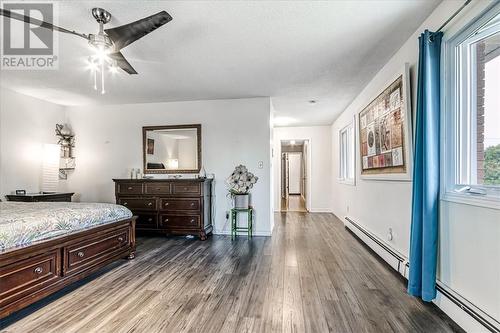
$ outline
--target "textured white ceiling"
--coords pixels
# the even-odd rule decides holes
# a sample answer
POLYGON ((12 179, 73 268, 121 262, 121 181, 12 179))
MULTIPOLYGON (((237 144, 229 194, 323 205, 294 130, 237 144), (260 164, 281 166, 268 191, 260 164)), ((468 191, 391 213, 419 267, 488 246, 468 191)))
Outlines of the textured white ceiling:
POLYGON ((85 62, 90 52, 84 39, 64 34, 59 34, 59 71, 2 71, 0 81, 4 87, 63 105, 135 103, 272 96, 277 117, 287 117, 295 119, 294 125, 330 124, 438 4, 440 0, 417 1, 390 0, 382 1, 159 1, 59 1, 59 26, 86 33, 95 32, 97 25, 89 13, 92 7, 103 7, 112 13, 113 17, 107 27, 118 26, 163 10, 171 14, 173 21, 121 51, 140 74, 132 77, 122 72, 106 79, 107 93, 103 96, 93 90, 91 74, 85 69, 85 62), (310 99, 318 100, 314 106, 308 103, 310 99))

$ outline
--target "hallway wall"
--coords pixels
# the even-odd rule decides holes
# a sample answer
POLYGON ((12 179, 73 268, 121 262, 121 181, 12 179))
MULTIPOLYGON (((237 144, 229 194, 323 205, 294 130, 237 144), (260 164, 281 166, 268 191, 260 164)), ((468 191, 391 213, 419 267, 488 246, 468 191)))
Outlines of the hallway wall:
MULTIPOLYGON (((441 201, 440 246, 438 269, 438 279, 455 294, 466 299, 496 320, 500 322, 500 265, 490 263, 491 258, 500 258, 500 211, 451 202, 441 201)), ((332 179, 333 198, 332 203, 333 212, 341 219, 348 216, 376 235, 388 245, 408 258, 409 250, 411 215, 412 183, 401 181, 377 181, 360 179, 359 151, 356 149, 356 186, 346 185, 332 179), (387 237, 389 227, 393 229, 393 238, 390 242, 387 237)), ((382 69, 373 78, 362 91, 332 125, 332 143, 334 151, 332 158, 332 175, 338 174, 338 153, 339 147, 338 132, 384 88, 403 67, 407 61, 410 65, 412 110, 416 110, 416 74, 418 58, 418 36, 426 29, 435 30, 462 5, 463 1, 443 1, 382 69)), ((457 308, 447 307, 446 300, 438 295, 435 303, 439 306, 465 329, 476 332, 484 331, 484 327, 457 308)), ((491 1, 475 1, 464 10, 446 31, 445 40, 489 5, 491 1)))
POLYGON ((281 191, 280 176, 280 161, 281 141, 295 139, 308 139, 310 143, 311 155, 311 171, 309 178, 311 184, 310 199, 311 204, 310 209, 311 212, 331 212, 331 182, 332 178, 331 167, 331 130, 330 126, 312 126, 308 127, 278 127, 274 128, 273 153, 273 165, 278 166, 273 168, 274 190, 274 207, 275 211, 279 211, 280 207, 280 195, 281 191))

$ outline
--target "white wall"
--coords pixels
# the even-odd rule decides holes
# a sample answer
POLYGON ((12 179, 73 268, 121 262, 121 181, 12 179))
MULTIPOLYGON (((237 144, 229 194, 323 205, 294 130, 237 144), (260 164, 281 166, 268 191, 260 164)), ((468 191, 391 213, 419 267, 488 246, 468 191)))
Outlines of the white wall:
MULTIPOLYGON (((496 319, 500 321, 500 266, 497 261, 500 256, 500 211, 452 203, 441 202, 441 225, 438 279, 455 292, 464 297, 496 319)), ((357 151, 357 165, 356 186, 342 184, 333 179, 332 185, 334 196, 332 203, 333 212, 340 218, 349 216, 403 254, 408 256, 411 215, 411 196, 412 186, 411 182, 368 181, 360 179, 359 151, 357 151), (388 228, 393 228, 394 237, 392 241, 387 241, 388 228)), ((426 29, 435 30, 454 12, 461 6, 462 1, 443 1, 415 33, 376 75, 331 126, 333 147, 334 151, 338 151, 338 131, 342 128, 378 94, 402 69, 405 62, 410 62, 412 94, 412 106, 415 111, 416 79, 416 68, 418 60, 418 36, 426 29)), ((468 20, 487 6, 490 1, 475 1, 454 21, 454 25, 448 28, 445 38, 451 31, 455 31, 468 20)), ((461 314, 451 317, 463 327, 471 331, 485 330, 478 324, 461 314)), ((334 152, 332 160, 333 175, 338 174, 338 154, 334 152)), ((440 306, 445 308, 440 297, 436 302, 440 306)))
POLYGON ((281 171, 280 169, 281 141, 295 139, 308 139, 310 143, 309 148, 311 151, 311 171, 309 175, 309 180, 311 184, 311 189, 309 193, 311 206, 310 207, 310 212, 331 212, 331 197, 332 193, 330 184, 332 179, 331 166, 331 130, 330 126, 313 126, 309 127, 278 127, 274 128, 274 149, 273 147, 274 155, 273 160, 275 167, 273 171, 274 185, 274 210, 280 210, 280 199, 281 190, 280 175, 281 171))
POLYGON ((207 173, 215 173, 216 214, 215 233, 229 233, 230 224, 225 220, 225 212, 231 207, 227 199, 224 180, 239 163, 244 164, 260 179, 252 191, 252 202, 256 211, 255 229, 256 235, 270 235, 272 228, 271 204, 270 115, 270 98, 265 98, 140 104, 74 107, 67 107, 67 122, 71 124, 76 136, 75 154, 77 166, 73 173, 69 175, 68 190, 77 192, 81 201, 115 202, 113 178, 127 178, 130 168, 142 168, 142 126, 188 124, 202 124, 202 161, 207 173), (258 161, 263 161, 263 169, 258 169, 258 161))
POLYGON ((0 198, 3 198, 5 194, 9 194, 17 189, 23 189, 29 192, 38 192, 40 188, 42 149, 44 143, 56 143, 55 128, 56 123, 64 123, 64 108, 58 105, 1 88, 0 93, 0 198))

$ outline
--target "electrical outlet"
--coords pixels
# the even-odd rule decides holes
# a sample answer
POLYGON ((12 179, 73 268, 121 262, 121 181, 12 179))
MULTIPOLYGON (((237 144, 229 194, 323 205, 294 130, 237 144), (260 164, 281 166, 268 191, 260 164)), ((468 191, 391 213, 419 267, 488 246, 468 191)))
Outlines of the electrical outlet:
POLYGON ((264 162, 263 161, 259 161, 258 163, 258 167, 259 169, 263 169, 264 165, 264 162))
POLYGON ((350 208, 348 204, 346 208, 347 212, 349 212, 350 208))
POLYGON ((388 230, 387 239, 390 241, 394 240, 393 239, 393 232, 392 228, 389 228, 388 230))

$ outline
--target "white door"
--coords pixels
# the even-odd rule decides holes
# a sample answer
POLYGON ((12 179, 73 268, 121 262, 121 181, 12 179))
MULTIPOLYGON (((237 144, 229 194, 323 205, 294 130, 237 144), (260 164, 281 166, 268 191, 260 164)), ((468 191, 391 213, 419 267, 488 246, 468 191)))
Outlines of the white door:
POLYGON ((302 183, 302 196, 303 196, 305 200, 309 194, 307 193, 308 181, 308 176, 309 178, 308 171, 308 159, 307 161, 308 155, 308 141, 305 141, 303 146, 302 171, 303 180, 302 183))
POLYGON ((302 160, 301 153, 288 153, 289 163, 289 194, 301 194, 301 168, 302 160))
POLYGON ((288 163, 289 165, 288 157, 288 153, 282 153, 281 166, 282 175, 281 180, 281 197, 284 199, 288 199, 288 195, 289 193, 288 188, 289 178, 288 171, 289 173, 289 168, 288 163))

